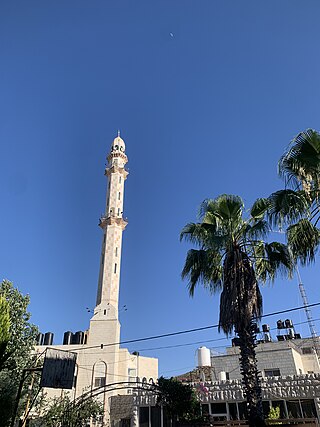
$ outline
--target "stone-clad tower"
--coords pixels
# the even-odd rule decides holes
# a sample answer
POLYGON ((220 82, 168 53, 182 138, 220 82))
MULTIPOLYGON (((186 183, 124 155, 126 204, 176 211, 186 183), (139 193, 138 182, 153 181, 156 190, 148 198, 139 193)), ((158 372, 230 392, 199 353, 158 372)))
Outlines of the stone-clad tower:
POLYGON ((105 174, 108 179, 107 196, 105 212, 100 219, 100 226, 103 231, 103 238, 100 262, 100 270, 98 284, 97 299, 93 317, 91 321, 89 341, 92 343, 97 339, 100 343, 103 337, 98 338, 102 331, 94 331, 98 325, 95 321, 110 321, 108 326, 104 323, 103 327, 106 334, 105 339, 110 339, 114 342, 119 341, 120 327, 118 320, 118 306, 120 275, 122 235, 127 223, 123 218, 124 184, 128 173, 125 168, 128 159, 125 153, 125 144, 118 131, 118 135, 113 141, 110 152, 107 158, 108 164, 105 170, 105 174))
MULTIPOLYGON (((110 152, 107 158, 108 162, 105 173, 108 179, 106 209, 100 220, 103 236, 98 284, 97 301, 84 342, 74 344, 70 343, 54 347, 66 351, 77 352, 77 375, 73 392, 72 398, 77 398, 85 392, 92 391, 103 404, 104 410, 104 426, 110 426, 112 419, 118 426, 119 417, 117 405, 113 415, 111 410, 112 404, 110 397, 130 392, 122 387, 112 390, 115 383, 131 382, 136 377, 149 379, 158 377, 158 359, 144 357, 138 354, 130 354, 128 349, 120 347, 120 325, 118 317, 118 304, 120 277, 122 233, 128 223, 123 218, 124 182, 128 174, 124 167, 128 161, 125 151, 125 145, 119 134, 112 143, 110 152), (100 393, 105 389, 105 393, 100 393)), ((59 396, 62 389, 45 389, 49 397, 59 396)), ((39 353, 43 353, 46 347, 41 345, 36 348, 39 353)), ((136 425, 137 419, 132 417, 131 425, 136 425)), ((124 408, 128 407, 128 403, 124 403, 124 408)), ((127 415, 127 409, 123 411, 127 415)))

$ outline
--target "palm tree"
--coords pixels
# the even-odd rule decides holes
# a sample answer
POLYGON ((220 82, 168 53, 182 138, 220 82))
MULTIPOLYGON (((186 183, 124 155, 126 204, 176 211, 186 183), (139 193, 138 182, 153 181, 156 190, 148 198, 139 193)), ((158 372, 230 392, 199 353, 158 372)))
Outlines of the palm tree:
POLYGON ((240 365, 248 411, 250 426, 264 426, 264 419, 262 405, 260 380, 256 362, 254 322, 260 319, 262 315, 262 298, 259 288, 258 279, 264 281, 268 279, 273 280, 278 272, 290 275, 292 268, 291 256, 286 246, 277 242, 268 243, 264 241, 269 231, 269 225, 261 218, 259 204, 252 207, 249 218, 244 218, 244 204, 240 197, 233 195, 221 195, 215 199, 205 200, 202 204, 200 210, 200 223, 188 223, 181 232, 180 238, 196 245, 198 249, 192 249, 188 251, 181 278, 188 278, 189 295, 193 296, 196 286, 201 284, 212 292, 221 291, 220 304, 219 329, 228 335, 234 330, 239 335, 240 350, 240 365))
POLYGON ((268 220, 271 225, 282 229, 286 228, 287 241, 290 248, 296 261, 300 261, 304 265, 314 261, 316 253, 319 248, 320 242, 320 232, 318 225, 320 218, 320 134, 314 130, 309 129, 300 133, 293 139, 278 163, 278 171, 280 176, 284 179, 285 185, 285 189, 274 192, 267 199, 259 199, 260 213, 265 212, 268 220))

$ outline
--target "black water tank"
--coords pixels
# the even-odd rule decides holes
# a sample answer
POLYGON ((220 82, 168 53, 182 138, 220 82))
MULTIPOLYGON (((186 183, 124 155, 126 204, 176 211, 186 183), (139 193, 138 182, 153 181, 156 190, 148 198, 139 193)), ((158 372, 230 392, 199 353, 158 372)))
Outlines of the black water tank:
POLYGON ((46 334, 45 332, 44 338, 43 345, 52 345, 53 343, 53 338, 54 334, 51 332, 47 332, 46 334))
POLYGON ((291 319, 286 319, 285 322, 285 327, 288 328, 293 328, 293 323, 291 319))
POLYGON ((265 333, 270 331, 270 326, 267 324, 263 324, 262 327, 263 332, 265 333))
POLYGON ((39 333, 37 336, 37 345, 43 345, 44 338, 44 334, 43 333, 39 333))
POLYGON ((284 329, 284 322, 282 320, 278 320, 277 323, 277 329, 284 329))
POLYGON ((73 335, 73 339, 72 344, 83 344, 84 338, 84 332, 82 331, 78 331, 73 335))
POLYGON ((64 333, 63 340, 63 345, 68 345, 72 344, 73 333, 71 331, 67 331, 64 333))

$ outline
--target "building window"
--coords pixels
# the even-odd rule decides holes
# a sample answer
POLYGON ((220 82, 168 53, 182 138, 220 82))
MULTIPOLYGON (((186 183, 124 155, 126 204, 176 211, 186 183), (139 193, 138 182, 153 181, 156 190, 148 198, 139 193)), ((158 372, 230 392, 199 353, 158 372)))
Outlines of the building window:
MULTIPOLYGON (((238 418, 237 404, 235 403, 228 403, 229 411, 230 420, 237 420, 238 418)), ((268 411, 268 413, 267 416, 269 413, 268 411)))
POLYGON ((119 183, 121 183, 121 176, 119 176, 119 183))
POLYGON ((280 376, 280 369, 278 368, 274 368, 276 369, 267 369, 264 371, 265 375, 265 377, 276 377, 280 376))
POLYGON ((300 400, 301 407, 303 415, 306 418, 315 418, 317 417, 317 413, 314 400, 300 400))
POLYGON ((161 427, 161 407, 157 406, 151 406, 151 426, 154 427, 161 427))
POLYGON ((117 258, 118 254, 118 247, 116 247, 115 250, 115 255, 117 258))
POLYGON ((139 426, 142 427, 148 427, 149 425, 149 407, 140 407, 139 410, 139 426))
POLYGON ((117 214, 119 217, 120 213, 120 208, 118 208, 118 212, 117 214))
POLYGON ((105 377, 96 377, 94 382, 94 386, 95 388, 100 387, 104 387, 106 385, 106 381, 105 377))
POLYGON ((117 265, 115 262, 114 268, 114 272, 116 275, 117 269, 117 265))
POLYGON ((121 193, 119 191, 118 195, 118 199, 119 201, 121 197, 121 193))
POLYGON ((220 402, 222 403, 211 403, 211 414, 223 414, 223 415, 227 413, 226 404, 225 402, 220 402))
POLYGON ((99 362, 98 362, 94 365, 93 372, 92 385, 94 388, 103 387, 106 385, 106 380, 107 368, 106 364, 102 361, 99 362))
POLYGON ((286 402, 288 414, 289 419, 290 418, 300 418, 302 417, 300 404, 299 401, 299 400, 294 401, 293 399, 292 401, 288 401, 286 402))
POLYGON ((312 348, 310 347, 302 347, 302 354, 312 354, 312 348))

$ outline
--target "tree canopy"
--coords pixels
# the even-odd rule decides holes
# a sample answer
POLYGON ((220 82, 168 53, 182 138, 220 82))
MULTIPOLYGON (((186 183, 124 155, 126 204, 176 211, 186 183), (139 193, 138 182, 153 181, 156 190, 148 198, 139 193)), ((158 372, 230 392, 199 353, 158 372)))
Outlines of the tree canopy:
POLYGON ((179 418, 180 419, 190 420, 198 418, 200 415, 200 406, 193 389, 190 385, 186 385, 174 378, 167 379, 161 376, 158 380, 157 386, 158 394, 157 404, 163 405, 167 410, 169 416, 173 419, 179 418))
POLYGON ((42 416, 33 422, 33 426, 61 427, 59 426, 70 427, 78 427, 87 426, 90 422, 90 420, 95 421, 99 419, 103 414, 103 405, 92 397, 84 399, 81 398, 74 402, 67 394, 63 396, 54 398, 50 401, 47 404, 42 410, 42 416))
MULTIPOLYGON (((0 286, 0 303, 2 308, 0 318, 0 343, 1 347, 0 354, 0 405, 1 421, 3 426, 8 426, 12 415, 15 400, 19 383, 23 369, 31 367, 32 361, 32 350, 36 343, 36 337, 38 333, 37 327, 30 322, 30 314, 27 310, 30 301, 28 295, 25 296, 7 280, 3 280, 0 286)), ((28 386, 28 381, 26 381, 24 389, 24 395, 26 394, 28 386)), ((21 403, 23 404, 23 398, 21 403)))

